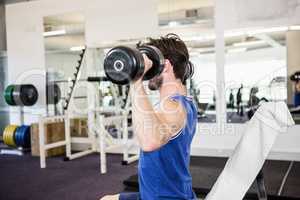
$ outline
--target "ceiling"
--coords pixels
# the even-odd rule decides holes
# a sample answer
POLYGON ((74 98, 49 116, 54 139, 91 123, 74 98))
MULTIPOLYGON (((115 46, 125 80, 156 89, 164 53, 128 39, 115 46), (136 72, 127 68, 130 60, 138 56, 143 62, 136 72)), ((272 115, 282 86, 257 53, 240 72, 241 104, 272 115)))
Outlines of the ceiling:
MULTIPOLYGON (((214 32, 214 9, 213 0, 159 0, 159 4, 158 8, 159 12, 159 21, 161 36, 171 32, 179 35, 185 41, 192 51, 204 53, 214 53, 214 43, 215 39, 214 32)), ((84 46, 84 17, 82 13, 67 13, 67 14, 56 16, 49 16, 44 18, 44 23, 45 31, 66 30, 66 34, 58 36, 46 37, 45 39, 46 49, 50 51, 57 50, 64 50, 68 51, 71 47, 78 46, 84 46)), ((234 46, 234 44, 243 42, 246 46, 248 51, 249 50, 274 47, 285 45, 285 31, 278 31, 276 32, 272 32, 260 34, 249 34, 246 32, 241 34, 229 35, 225 37, 226 41, 226 45, 228 49, 240 48, 240 46, 234 46), (244 42, 249 42, 249 46, 248 44, 244 42)), ((134 43, 137 41, 133 39, 133 40, 122 41, 124 45, 134 43)), ((105 48, 115 45, 116 44, 111 44, 105 48)))

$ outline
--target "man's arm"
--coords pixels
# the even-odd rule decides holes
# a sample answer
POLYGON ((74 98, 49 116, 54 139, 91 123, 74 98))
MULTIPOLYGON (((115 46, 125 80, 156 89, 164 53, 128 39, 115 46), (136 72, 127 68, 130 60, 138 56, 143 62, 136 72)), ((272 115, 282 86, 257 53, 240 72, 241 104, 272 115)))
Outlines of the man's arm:
POLYGON ((143 151, 153 151, 159 148, 165 144, 175 135, 181 130, 185 123, 186 117, 186 112, 182 105, 179 102, 168 99, 164 100, 161 104, 159 111, 156 113, 147 96, 141 79, 133 83, 131 86, 132 110, 133 126, 134 133, 137 134, 139 143, 143 151))

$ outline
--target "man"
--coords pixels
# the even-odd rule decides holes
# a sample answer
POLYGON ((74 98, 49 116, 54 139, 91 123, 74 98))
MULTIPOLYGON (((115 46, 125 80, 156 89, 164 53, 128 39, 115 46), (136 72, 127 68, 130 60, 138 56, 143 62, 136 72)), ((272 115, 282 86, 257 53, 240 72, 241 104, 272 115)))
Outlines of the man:
POLYGON ((294 99, 293 104, 294 102, 294 107, 296 107, 300 106, 300 71, 296 71, 290 78, 290 80, 294 82, 294 99))
POLYGON ((242 83, 239 89, 238 90, 237 95, 236 99, 237 97, 237 113, 239 116, 243 116, 243 112, 242 99, 242 93, 243 85, 242 83))
MULTIPOLYGON (((162 73, 149 81, 148 86, 150 90, 158 90, 160 94, 160 102, 158 110, 154 110, 146 94, 143 83, 142 78, 131 83, 132 113, 134 134, 137 134, 138 141, 141 148, 138 171, 139 175, 139 193, 123 193, 116 195, 105 196, 101 200, 111 200, 115 199, 126 200, 133 200, 140 199, 144 200, 175 199, 188 200, 197 199, 192 189, 192 179, 189 172, 190 152, 190 146, 196 129, 197 119, 197 110, 191 98, 187 97, 185 83, 188 78, 192 75, 193 67, 189 60, 189 56, 187 48, 183 41, 177 35, 169 34, 167 36, 156 39, 150 39, 149 45, 157 46, 163 54, 165 59, 165 64, 162 73)), ((145 70, 144 74, 151 68, 152 62, 144 54, 145 66, 145 70)))

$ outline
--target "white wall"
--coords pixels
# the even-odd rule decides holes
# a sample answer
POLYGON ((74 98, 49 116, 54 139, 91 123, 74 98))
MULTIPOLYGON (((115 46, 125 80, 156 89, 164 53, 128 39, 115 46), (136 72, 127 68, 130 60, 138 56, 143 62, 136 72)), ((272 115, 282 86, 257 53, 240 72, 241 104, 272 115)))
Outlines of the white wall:
POLYGON ((223 8, 225 14, 223 19, 224 21, 224 25, 226 29, 240 28, 259 27, 282 26, 294 25, 300 23, 300 0, 263 0, 265 1, 257 0, 226 0, 226 4, 223 8))
MULTIPOLYGON (((158 31, 157 9, 155 0, 112 0, 108 1, 102 0, 89 0, 88 2, 83 0, 45 0, 43 1, 36 1, 7 5, 6 10, 7 37, 8 59, 8 79, 9 83, 14 83, 18 82, 25 83, 33 83, 38 89, 40 96, 37 104, 33 107, 26 110, 29 112, 35 112, 38 110, 43 113, 45 109, 45 66, 43 29, 43 17, 45 16, 61 14, 78 11, 82 11, 85 16, 86 26, 85 25, 86 41, 87 46, 94 46, 107 41, 132 38, 140 38, 152 35, 156 35, 158 31)), ((31 114, 26 114, 25 122, 29 123, 37 120, 37 115, 31 114)), ((13 114, 16 109, 12 107, 12 112, 11 123, 20 123, 18 119, 19 113, 13 114)))
POLYGON ((2 51, 6 50, 6 41, 5 24, 5 11, 4 2, 2 1, 0 1, 0 51, 2 51))

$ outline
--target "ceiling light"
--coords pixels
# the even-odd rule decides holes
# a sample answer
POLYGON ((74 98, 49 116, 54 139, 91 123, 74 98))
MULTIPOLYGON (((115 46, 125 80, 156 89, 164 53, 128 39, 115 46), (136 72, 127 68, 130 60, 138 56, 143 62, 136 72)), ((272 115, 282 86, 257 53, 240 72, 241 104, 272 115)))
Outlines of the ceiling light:
POLYGON ((170 21, 168 24, 169 27, 176 27, 180 25, 180 23, 176 21, 170 21))
POLYGON ((80 51, 86 48, 84 47, 86 46, 73 46, 75 47, 71 47, 70 50, 71 51, 80 51))
POLYGON ((44 37, 48 37, 53 36, 62 35, 66 34, 66 30, 54 30, 56 31, 52 31, 44 32, 43 35, 44 37))
POLYGON ((300 25, 294 25, 296 26, 291 26, 290 25, 289 30, 300 30, 300 25))

